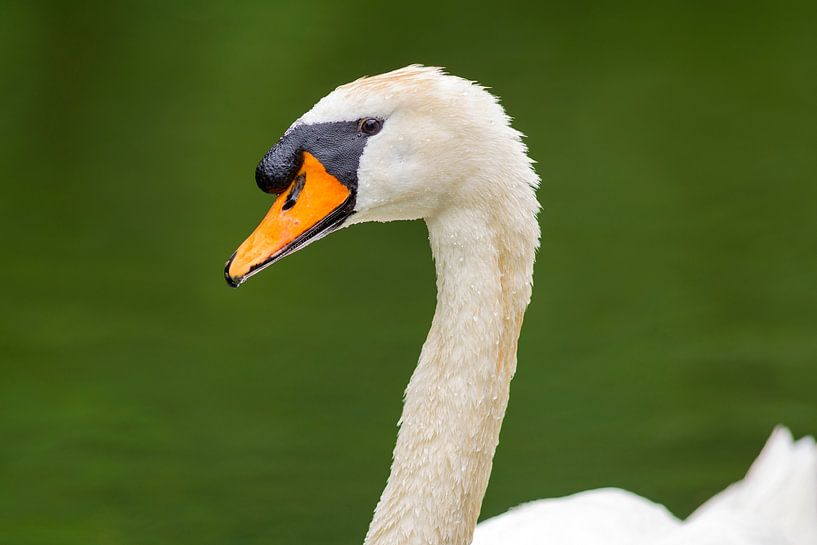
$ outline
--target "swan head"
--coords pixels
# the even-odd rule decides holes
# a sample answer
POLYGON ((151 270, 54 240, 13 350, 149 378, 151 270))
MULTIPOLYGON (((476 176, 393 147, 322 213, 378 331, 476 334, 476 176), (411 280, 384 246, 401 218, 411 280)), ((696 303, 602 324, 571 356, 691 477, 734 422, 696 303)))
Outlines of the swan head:
POLYGON ((341 227, 361 222, 428 219, 450 206, 491 206, 492 200, 507 198, 509 184, 520 183, 530 195, 538 182, 519 132, 510 127, 509 119, 495 97, 475 83, 444 73, 441 69, 412 65, 392 72, 360 79, 337 88, 292 124, 278 142, 265 155, 256 168, 256 182, 263 191, 279 195, 258 227, 230 258, 224 271, 228 283, 234 287, 269 265, 341 227))

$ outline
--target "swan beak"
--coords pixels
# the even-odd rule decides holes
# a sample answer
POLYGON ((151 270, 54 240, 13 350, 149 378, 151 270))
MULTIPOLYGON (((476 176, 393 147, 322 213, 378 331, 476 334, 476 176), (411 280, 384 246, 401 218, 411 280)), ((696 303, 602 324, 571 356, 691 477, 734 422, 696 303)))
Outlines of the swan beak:
POLYGON ((349 188, 328 172, 318 159, 308 152, 304 152, 303 163, 291 185, 279 195, 257 228, 239 247, 226 264, 225 275, 228 284, 236 288, 249 277, 289 254, 322 237, 340 226, 349 215, 353 204, 352 193, 349 188))

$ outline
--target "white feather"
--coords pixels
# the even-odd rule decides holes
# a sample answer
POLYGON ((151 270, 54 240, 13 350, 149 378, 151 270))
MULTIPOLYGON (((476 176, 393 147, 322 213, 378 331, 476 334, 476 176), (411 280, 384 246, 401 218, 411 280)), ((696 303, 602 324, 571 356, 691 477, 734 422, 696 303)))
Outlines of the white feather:
POLYGON ((705 503, 684 522, 676 518, 663 507, 631 493, 615 489, 588 491, 564 498, 541 500, 522 505, 478 525, 472 545, 794 545, 817 545, 817 448, 810 436, 794 442, 788 429, 777 427, 744 479, 732 485, 705 503))

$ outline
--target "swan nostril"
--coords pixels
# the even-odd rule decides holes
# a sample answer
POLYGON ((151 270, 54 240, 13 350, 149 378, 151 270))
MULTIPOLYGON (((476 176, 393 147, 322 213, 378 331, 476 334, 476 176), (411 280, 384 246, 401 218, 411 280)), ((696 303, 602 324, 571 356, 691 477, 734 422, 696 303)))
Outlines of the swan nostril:
POLYGON ((305 174, 299 174, 296 178, 293 184, 292 189, 286 199, 282 207, 282 211, 286 211, 290 209, 296 204, 297 200, 301 193, 305 184, 306 178, 305 174))

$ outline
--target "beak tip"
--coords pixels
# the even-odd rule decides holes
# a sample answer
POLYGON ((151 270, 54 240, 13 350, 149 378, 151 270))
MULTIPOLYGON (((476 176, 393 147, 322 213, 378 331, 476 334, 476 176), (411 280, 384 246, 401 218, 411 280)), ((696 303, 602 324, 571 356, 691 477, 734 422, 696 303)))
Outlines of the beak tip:
POLYGON ((225 279, 228 285, 233 288, 238 288, 241 284, 243 280, 243 277, 235 277, 230 274, 230 267, 235 256, 235 252, 229 259, 226 263, 224 271, 225 279))

